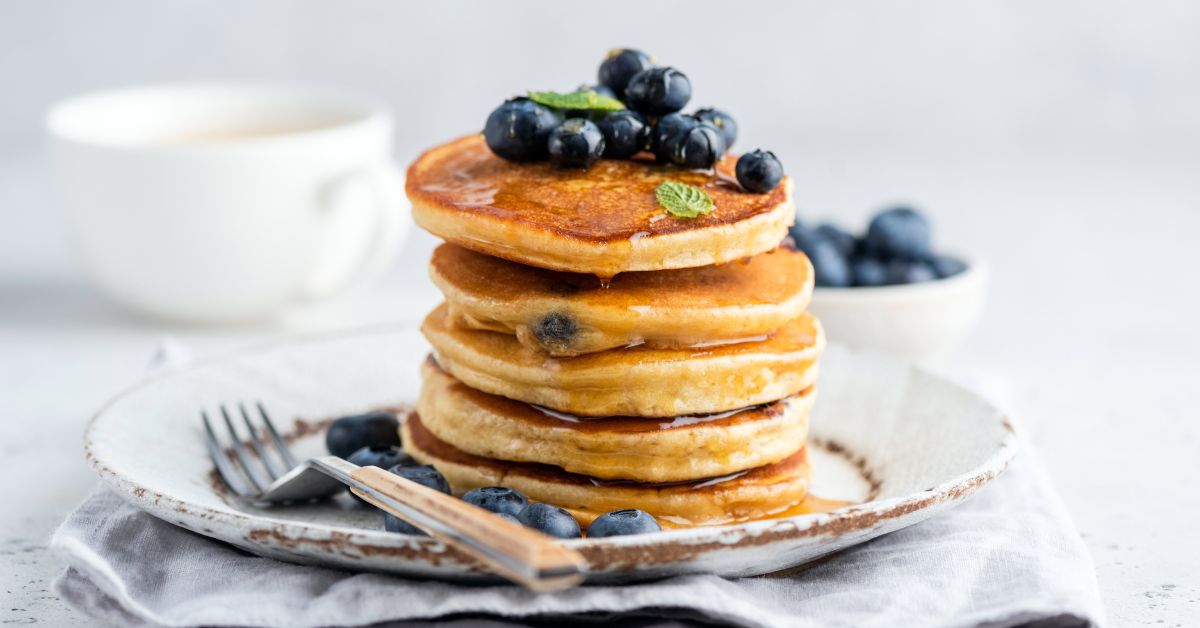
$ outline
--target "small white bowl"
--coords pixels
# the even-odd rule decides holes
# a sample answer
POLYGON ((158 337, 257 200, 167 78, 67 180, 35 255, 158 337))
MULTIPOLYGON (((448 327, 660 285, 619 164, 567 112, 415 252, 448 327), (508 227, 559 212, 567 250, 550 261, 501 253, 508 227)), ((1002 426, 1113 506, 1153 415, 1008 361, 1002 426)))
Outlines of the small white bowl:
POLYGON ((980 260, 960 257, 968 266, 964 272, 948 278, 925 283, 876 287, 835 288, 821 287, 814 290, 810 310, 822 321, 828 340, 857 348, 875 350, 900 356, 919 362, 933 362, 945 357, 959 347, 976 325, 984 305, 989 274, 987 264, 980 260))

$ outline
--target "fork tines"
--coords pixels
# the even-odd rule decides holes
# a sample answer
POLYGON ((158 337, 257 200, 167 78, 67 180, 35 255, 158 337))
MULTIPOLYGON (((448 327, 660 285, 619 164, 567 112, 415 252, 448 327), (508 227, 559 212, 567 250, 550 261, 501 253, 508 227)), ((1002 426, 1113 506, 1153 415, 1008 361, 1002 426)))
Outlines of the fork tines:
POLYGON ((201 410, 201 417, 204 425, 206 446, 223 482, 239 496, 247 498, 257 497, 266 491, 271 484, 298 464, 283 438, 279 434, 261 402, 255 403, 261 423, 257 426, 243 403, 238 403, 238 409, 249 438, 248 442, 243 440, 225 404, 220 405, 220 412, 231 442, 232 458, 217 436, 207 411, 201 410), (266 433, 266 441, 259 433, 266 433), (248 448, 253 448, 253 454, 249 453, 248 448))

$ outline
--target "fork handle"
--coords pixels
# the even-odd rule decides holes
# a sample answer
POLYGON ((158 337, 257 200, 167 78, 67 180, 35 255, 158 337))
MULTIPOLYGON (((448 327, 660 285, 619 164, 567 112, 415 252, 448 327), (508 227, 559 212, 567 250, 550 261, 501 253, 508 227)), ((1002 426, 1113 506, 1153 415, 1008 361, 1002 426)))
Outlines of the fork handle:
POLYGON ((376 467, 356 468, 349 477, 364 487, 351 485, 351 490, 366 501, 409 522, 434 537, 480 561, 499 574, 532 590, 545 591, 572 587, 583 581, 586 562, 581 554, 552 537, 500 518, 483 509, 376 467))

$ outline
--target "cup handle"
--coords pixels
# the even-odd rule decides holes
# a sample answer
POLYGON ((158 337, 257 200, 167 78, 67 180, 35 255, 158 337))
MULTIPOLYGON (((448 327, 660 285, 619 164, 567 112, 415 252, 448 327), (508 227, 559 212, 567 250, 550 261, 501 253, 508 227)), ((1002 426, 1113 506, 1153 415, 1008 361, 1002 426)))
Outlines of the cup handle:
POLYGON ((319 190, 318 209, 325 222, 326 237, 321 245, 323 249, 301 290, 301 300, 315 300, 340 291, 357 280, 379 271, 390 258, 403 234, 406 219, 403 172, 391 162, 381 165, 363 167, 329 181, 319 190), (348 226, 355 233, 349 236, 344 232, 348 226))

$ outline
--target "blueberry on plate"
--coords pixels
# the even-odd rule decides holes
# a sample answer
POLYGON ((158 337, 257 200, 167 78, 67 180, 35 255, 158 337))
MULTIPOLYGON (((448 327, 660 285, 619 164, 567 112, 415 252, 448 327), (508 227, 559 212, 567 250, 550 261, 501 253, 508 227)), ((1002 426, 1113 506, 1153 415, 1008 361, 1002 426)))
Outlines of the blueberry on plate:
POLYGON ((888 285, 888 272, 884 263, 874 258, 861 256, 851 259, 851 270, 853 278, 853 285, 857 287, 872 287, 888 285))
POLYGON ((967 264, 958 258, 944 255, 934 255, 928 261, 935 272, 938 278, 948 278, 964 272, 967 268, 967 264))
POLYGON ((672 161, 673 148, 678 139, 685 133, 699 124, 697 119, 688 115, 677 113, 671 113, 659 118, 651 130, 650 148, 660 162, 668 163, 672 161))
POLYGON ((633 76, 625 89, 624 100, 628 107, 650 116, 659 116, 679 111, 684 108, 691 96, 692 90, 690 81, 686 75, 671 67, 658 67, 644 70, 633 76))
POLYGON ((600 158, 605 148, 605 140, 600 130, 594 122, 580 118, 573 118, 565 121, 550 133, 548 141, 549 160, 558 167, 588 168, 600 158))
POLYGON ((618 99, 624 99, 625 90, 633 76, 644 70, 650 69, 653 65, 652 59, 644 52, 634 49, 614 49, 609 52, 605 60, 601 63, 598 74, 599 85, 609 88, 618 99))
POLYGON ((330 454, 346 459, 352 454, 365 447, 376 446, 400 446, 399 421, 391 412, 372 412, 365 414, 342 417, 335 420, 326 431, 326 447, 330 454))
POLYGON ((781 163, 772 152, 758 149, 744 154, 738 159, 735 169, 736 178, 741 186, 748 191, 756 193, 766 193, 778 186, 783 176, 783 168, 781 163))
POLYGON ((864 244, 866 251, 871 255, 885 259, 900 257, 916 259, 927 257, 931 251, 931 228, 925 217, 918 212, 908 207, 898 207, 878 213, 870 222, 864 244))
POLYGON ((725 142, 726 151, 731 149, 737 137, 737 125, 733 118, 728 114, 720 110, 709 108, 705 108, 697 111, 692 115, 699 120, 713 124, 721 133, 725 142))
POLYGON ((488 146, 496 155, 508 160, 524 162, 541 160, 547 158, 547 141, 551 132, 560 122, 560 116, 550 109, 527 98, 519 97, 505 102, 492 112, 487 119, 483 133, 488 146))
POLYGON ((654 532, 661 531, 661 527, 655 518, 648 513, 639 509, 622 509, 606 513, 595 519, 589 526, 587 530, 587 538, 598 538, 654 532))
POLYGON ((502 513, 515 516, 523 510, 528 504, 527 498, 517 490, 505 487, 494 486, 474 489, 465 493, 462 497, 463 501, 495 513, 502 513))
MULTIPOLYGON (((350 462, 359 466, 373 466, 385 469, 390 469, 399 465, 410 465, 416 463, 411 457, 398 447, 394 445, 376 445, 363 447, 345 459, 350 462)), ((368 503, 348 488, 348 492, 357 502, 368 503)))
POLYGON ((426 533, 405 521, 388 512, 384 512, 384 526, 386 531, 390 532, 422 536, 427 536, 426 533))
MULTIPOLYGON (((387 470, 391 473, 437 491, 441 491, 450 496, 450 484, 438 470, 429 465, 398 465, 387 470)), ((415 534, 420 537, 427 536, 419 528, 391 513, 383 513, 383 528, 389 532, 399 532, 403 534, 415 534)))
MULTIPOLYGON (((451 493, 449 485, 444 476, 433 467, 429 465, 401 464, 387 470, 392 473, 422 485, 447 494, 451 493)), ((384 523, 386 531, 425 536, 425 533, 411 524, 385 511, 384 516, 384 523)))
POLYGON ((349 456, 346 460, 359 466, 375 466, 384 469, 390 469, 397 466, 415 464, 414 460, 396 445, 372 445, 360 449, 349 456))
POLYGON ((445 493, 450 494, 451 490, 447 480, 437 469, 430 465, 401 464, 388 469, 389 472, 432 489, 445 493))
POLYGON ((632 156, 646 148, 649 142, 651 127, 642 115, 632 110, 621 110, 609 112, 595 122, 604 139, 603 157, 613 159, 624 159, 632 156))
POLYGON ((819 235, 816 230, 797 225, 789 231, 798 249, 802 251, 809 257, 814 269, 814 282, 817 287, 849 287, 853 282, 849 261, 843 256, 836 243, 819 235))
POLYGON ((935 280, 938 278, 932 266, 923 260, 904 258, 894 258, 887 263, 886 271, 888 283, 895 285, 921 283, 935 280))
POLYGON ((694 169, 708 169, 713 167, 719 160, 725 152, 724 140, 719 130, 711 124, 706 122, 700 122, 694 126, 682 132, 667 142, 670 153, 670 162, 678 166, 694 169))
POLYGON ((828 223, 824 223, 815 228, 818 236, 831 240, 837 245, 843 256, 849 259, 854 256, 857 246, 856 238, 851 234, 832 224, 828 223))
POLYGON ((548 504, 537 502, 528 504, 517 516, 518 521, 525 526, 555 537, 564 539, 581 538, 582 534, 579 524, 569 512, 562 508, 548 504))

